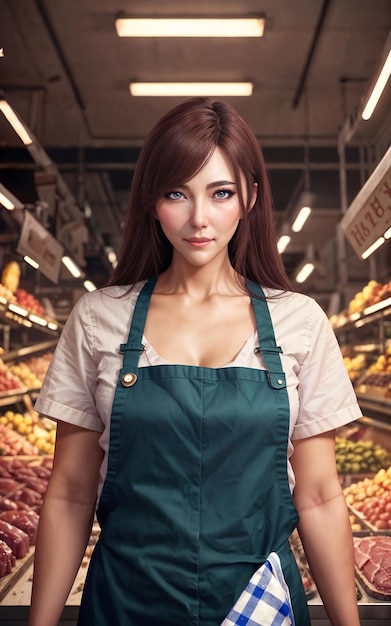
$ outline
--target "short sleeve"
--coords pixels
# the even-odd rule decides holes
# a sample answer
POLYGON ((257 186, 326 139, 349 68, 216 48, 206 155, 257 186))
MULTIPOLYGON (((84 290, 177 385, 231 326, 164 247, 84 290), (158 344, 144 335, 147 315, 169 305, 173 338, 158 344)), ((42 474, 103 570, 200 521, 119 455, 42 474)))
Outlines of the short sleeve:
POLYGON ((332 430, 357 419, 362 416, 353 387, 345 367, 338 342, 325 314, 319 305, 313 300, 304 335, 306 344, 305 349, 305 355, 300 367, 298 375, 299 411, 298 418, 293 432, 292 439, 300 439, 332 430))
POLYGON ((94 350, 95 344, 94 329, 89 306, 88 294, 85 294, 75 305, 65 325, 54 353, 34 409, 39 413, 55 420, 65 421, 85 428, 101 432, 104 430, 104 425, 98 414, 95 403, 96 379, 96 364, 94 360, 94 350))

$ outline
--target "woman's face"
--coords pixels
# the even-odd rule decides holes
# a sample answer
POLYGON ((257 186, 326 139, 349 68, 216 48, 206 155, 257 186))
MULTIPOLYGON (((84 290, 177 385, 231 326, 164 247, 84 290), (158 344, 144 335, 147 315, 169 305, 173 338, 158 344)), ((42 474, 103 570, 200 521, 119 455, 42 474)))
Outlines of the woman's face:
MULTIPOLYGON (((201 267, 217 259, 228 258, 228 244, 235 232, 241 216, 241 210, 237 188, 232 168, 221 149, 217 147, 208 162, 193 178, 176 188, 168 191, 165 195, 159 198, 156 205, 156 216, 159 221, 163 231, 173 247, 173 260, 184 260, 190 264, 201 267)), ((254 200, 257 191, 254 186, 254 200)), ((245 187, 243 177, 242 188, 245 187)))

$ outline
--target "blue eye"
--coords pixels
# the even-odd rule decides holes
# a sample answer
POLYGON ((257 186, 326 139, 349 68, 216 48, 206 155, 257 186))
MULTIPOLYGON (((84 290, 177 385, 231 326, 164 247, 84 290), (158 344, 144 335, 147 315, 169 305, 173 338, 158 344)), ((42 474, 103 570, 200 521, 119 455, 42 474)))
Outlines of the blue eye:
POLYGON ((218 199, 227 199, 233 196, 235 192, 231 190, 227 189, 219 189, 221 190, 217 190, 214 195, 218 199))
POLYGON ((176 200, 181 199, 184 197, 182 193, 182 192, 177 191, 174 191, 167 193, 166 196, 168 199, 176 200))

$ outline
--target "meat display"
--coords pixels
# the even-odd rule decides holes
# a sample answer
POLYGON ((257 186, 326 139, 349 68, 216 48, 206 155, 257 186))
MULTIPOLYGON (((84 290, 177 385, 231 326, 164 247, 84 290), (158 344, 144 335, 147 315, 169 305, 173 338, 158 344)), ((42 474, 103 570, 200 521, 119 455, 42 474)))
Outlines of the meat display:
POLYGON ((4 576, 11 573, 16 561, 15 557, 12 552, 11 548, 5 542, 0 540, 0 577, 4 576))
POLYGON ((12 552, 16 559, 23 558, 27 553, 30 547, 30 543, 29 536, 23 531, 9 523, 3 520, 0 520, 0 540, 5 542, 11 548, 12 552))
POLYGON ((12 500, 8 498, 3 498, 1 499, 0 500, 0 512, 2 511, 17 510, 18 508, 17 504, 12 500))
POLYGON ((380 600, 391 600, 391 536, 381 535, 374 535, 376 536, 354 537, 354 548, 356 573, 360 582, 366 591, 370 596, 380 600))
POLYGON ((30 545, 35 545, 39 519, 39 515, 34 511, 10 510, 0 513, 0 520, 3 520, 9 523, 23 531, 29 536, 30 545))
MULTIPOLYGON (((0 579, 11 572, 15 559, 21 559, 27 555, 31 546, 35 544, 40 512, 51 471, 53 460, 47 456, 29 461, 15 457, 7 458, 0 456, 0 579)), ((15 572, 20 564, 16 563, 15 572)))
POLYGON ((16 491, 16 489, 20 486, 18 481, 15 480, 11 478, 0 478, 0 495, 4 496, 8 496, 12 493, 16 491))

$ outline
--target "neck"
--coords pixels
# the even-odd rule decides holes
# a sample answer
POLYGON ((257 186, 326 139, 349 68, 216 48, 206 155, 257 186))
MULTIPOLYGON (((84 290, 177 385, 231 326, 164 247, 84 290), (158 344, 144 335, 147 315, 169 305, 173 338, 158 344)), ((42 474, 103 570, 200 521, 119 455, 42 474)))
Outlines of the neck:
POLYGON ((198 299, 205 299, 214 294, 231 295, 243 292, 243 286, 244 282, 241 276, 237 273, 229 262, 220 265, 212 268, 210 264, 202 267, 175 263, 175 258, 168 269, 159 276, 156 288, 156 292, 167 293, 180 293, 192 295, 198 299))

